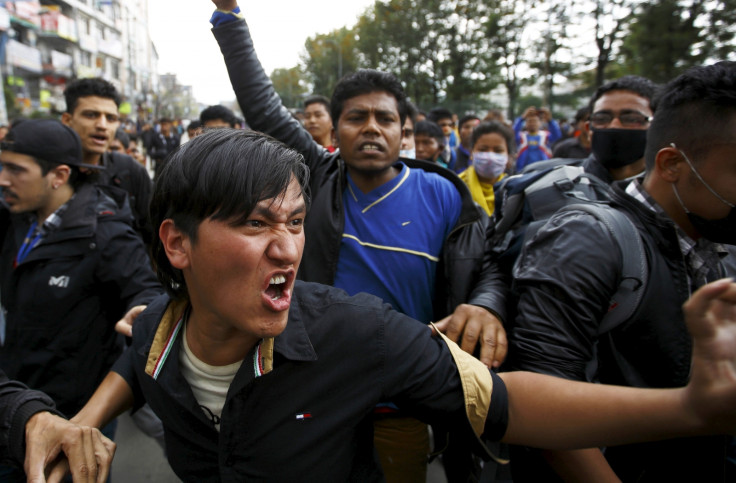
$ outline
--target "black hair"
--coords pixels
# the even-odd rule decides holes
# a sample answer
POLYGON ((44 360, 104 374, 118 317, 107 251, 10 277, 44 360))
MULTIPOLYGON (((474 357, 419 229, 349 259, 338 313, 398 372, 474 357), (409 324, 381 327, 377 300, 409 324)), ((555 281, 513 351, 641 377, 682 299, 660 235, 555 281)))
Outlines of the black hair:
POLYGON ((497 121, 483 121, 476 126, 473 131, 471 145, 473 148, 482 135, 496 133, 503 137, 507 145, 508 154, 512 155, 516 154, 515 134, 511 128, 505 124, 497 121))
MULTIPOLYGON (((299 181, 306 204, 310 204, 307 189, 309 172, 300 154, 268 136, 257 132, 225 128, 209 130, 178 148, 171 155, 156 182, 150 207, 151 220, 156 231, 164 220, 169 219, 196 244, 199 224, 206 219, 225 221, 235 227, 245 223, 259 201, 278 197, 285 193, 293 177, 299 181)), ((182 272, 171 265, 159 238, 154 236, 151 251, 159 279, 173 298, 188 298, 185 281, 182 272)))
POLYGON ((470 121, 473 120, 478 120, 479 122, 480 118, 479 117, 473 114, 468 114, 459 119, 458 124, 458 128, 462 128, 462 127, 465 123, 470 121))
POLYGON ((359 69, 358 71, 346 75, 339 81, 334 90, 330 104, 333 127, 337 128, 337 124, 343 109, 345 101, 361 95, 377 92, 385 92, 393 96, 396 100, 401 126, 403 126, 408 110, 407 106, 408 102, 406 94, 398 78, 392 74, 371 69, 359 69))
POLYGON ((121 98, 115 87, 109 82, 100 78, 84 78, 72 82, 65 88, 64 93, 66 104, 66 112, 73 114, 78 104, 79 98, 94 96, 113 100, 118 107, 120 106, 121 98))
POLYGON ((130 137, 125 131, 123 128, 118 128, 115 133, 115 137, 122 145, 124 150, 127 150, 131 142, 130 137))
POLYGON ((697 162, 697 154, 720 142, 731 142, 733 130, 736 123, 736 61, 723 61, 712 65, 693 67, 664 86, 654 101, 655 115, 647 133, 647 146, 645 152, 646 167, 648 172, 653 168, 656 156, 659 150, 673 143, 688 154, 693 163, 697 162))
MULTIPOLYGON (((412 125, 415 125, 417 121, 417 117, 418 111, 415 105, 407 100, 407 118, 411 119, 412 123, 412 125)), ((403 122, 402 125, 403 127, 403 122)))
POLYGON ((445 138, 444 134, 439 126, 434 122, 427 120, 416 122, 414 129, 414 133, 415 137, 418 135, 423 135, 428 136, 434 138, 438 141, 439 145, 444 146, 445 142, 445 138))
MULTIPOLYGON (((99 179, 99 175, 98 170, 94 169, 83 173, 78 166, 64 164, 70 168, 70 174, 67 183, 72 187, 75 192, 84 184, 97 183, 99 179)), ((49 173, 50 170, 60 165, 60 163, 56 163, 42 159, 37 157, 31 156, 39 166, 41 171, 41 175, 44 176, 49 173)))
POLYGON ((437 123, 442 119, 453 119, 453 113, 449 109, 438 107, 431 110, 430 111, 427 117, 430 121, 437 123))
POLYGON ((582 122, 583 121, 587 121, 590 115, 591 111, 591 106, 585 106, 577 110, 574 119, 574 123, 582 122))
POLYGON ((305 110, 309 105, 318 103, 323 105, 329 114, 331 110, 330 101, 327 97, 320 95, 312 95, 305 99, 303 106, 305 110))
POLYGON ((655 96, 659 88, 659 85, 644 77, 633 75, 627 75, 608 82, 599 87, 595 92, 591 98, 589 105, 590 113, 594 112, 594 106, 598 99, 608 92, 615 91, 629 91, 649 100, 649 106, 654 112, 653 101, 655 96))
POLYGON ((218 119, 223 121, 230 125, 230 127, 235 127, 238 120, 233 111, 222 105, 212 105, 203 110, 200 114, 199 121, 203 127, 208 121, 218 120, 218 119))
POLYGON ((201 127, 201 122, 198 120, 191 120, 187 127, 187 130, 193 130, 197 129, 201 127))

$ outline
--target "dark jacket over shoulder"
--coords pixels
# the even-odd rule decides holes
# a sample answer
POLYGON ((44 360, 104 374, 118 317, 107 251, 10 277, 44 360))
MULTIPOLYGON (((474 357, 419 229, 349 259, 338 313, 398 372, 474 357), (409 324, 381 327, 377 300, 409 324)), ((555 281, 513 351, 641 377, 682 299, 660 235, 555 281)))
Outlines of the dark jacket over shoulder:
MULTIPOLYGON (((675 225, 669 218, 657 214, 626 194, 618 182, 613 188, 613 205, 631 219, 642 238, 648 263, 649 277, 641 304, 630 319, 600 337, 598 327, 620 282, 622 260, 620 251, 609 231, 593 216, 583 212, 571 212, 555 215, 524 248, 514 273, 514 291, 518 297, 518 311, 510 331, 510 362, 513 368, 558 376, 574 380, 586 380, 586 368, 591 360, 597 361, 597 379, 603 383, 637 387, 664 388, 685 386, 689 380, 692 345, 681 307, 690 294, 687 270, 679 245, 675 225)), ((670 481, 671 477, 679 481, 717 481, 723 469, 723 441, 715 438, 673 440, 669 442, 607 448, 606 455, 613 468, 624 481, 670 481)))
POLYGON ((149 210, 152 188, 152 181, 145 167, 136 161, 130 156, 119 153, 106 152, 103 156, 102 162, 106 169, 100 172, 102 184, 113 186, 122 189, 128 193, 128 199, 133 215, 133 227, 141 236, 145 245, 149 244, 153 235, 150 219, 149 210))
MULTIPOLYGON (((220 46, 240 106, 253 129, 266 133, 288 145, 302 154, 311 172, 310 184, 312 203, 305 227, 306 241, 299 277, 304 280, 329 284, 334 282, 345 219, 342 194, 347 185, 345 163, 337 153, 331 154, 312 140, 311 136, 283 106, 270 81, 260 65, 245 21, 239 20, 214 28, 213 32, 220 46)), ((458 222, 445 242, 437 274, 434 313, 438 319, 452 312, 458 304, 469 303, 489 309, 503 305, 496 301, 495 280, 485 269, 487 215, 474 203, 466 186, 454 173, 428 162, 401 159, 408 167, 437 173, 453 183, 462 197, 462 209, 458 222)))
POLYGON ((130 225, 131 214, 124 191, 109 187, 84 185, 76 192, 62 218, 61 227, 46 236, 18 266, 14 268, 14 261, 29 227, 29 219, 23 215, 12 216, 6 226, 0 258, 0 276, 3 306, 6 311, 6 334, 4 346, 0 350, 0 365, 7 375, 51 396, 64 414, 73 415, 82 407, 122 351, 122 339, 114 330, 115 323, 133 306, 147 303, 161 293, 160 285, 152 271, 141 241, 130 225))

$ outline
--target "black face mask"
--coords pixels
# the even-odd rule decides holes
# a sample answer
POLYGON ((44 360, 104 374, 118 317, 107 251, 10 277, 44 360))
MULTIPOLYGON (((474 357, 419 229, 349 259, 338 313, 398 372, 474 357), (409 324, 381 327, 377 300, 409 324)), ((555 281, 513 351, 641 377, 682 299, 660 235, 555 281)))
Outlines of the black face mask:
POLYGON ((647 130, 637 129, 593 129, 591 148, 596 159, 609 169, 614 168, 618 168, 629 165, 639 160, 643 157, 645 151, 647 130))
POLYGON ((717 198, 725 204, 731 207, 729 214, 724 218, 713 220, 709 220, 691 212, 686 208, 680 197, 674 184, 672 185, 676 196, 679 202, 685 211, 689 220, 697 232, 706 239, 716 243, 720 243, 733 245, 736 244, 736 206, 723 198, 705 182, 701 176, 695 169, 688 157, 672 143, 671 146, 679 151, 699 181, 717 198))

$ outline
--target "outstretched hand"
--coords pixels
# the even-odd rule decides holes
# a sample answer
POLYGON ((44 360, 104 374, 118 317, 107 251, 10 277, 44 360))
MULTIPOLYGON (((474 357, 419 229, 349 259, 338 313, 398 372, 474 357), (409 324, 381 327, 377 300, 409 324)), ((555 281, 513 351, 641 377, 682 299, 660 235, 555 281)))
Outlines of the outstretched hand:
POLYGON ((506 357, 508 345, 506 333, 500 320, 487 310, 481 307, 467 304, 460 304, 452 315, 446 317, 435 324, 447 337, 457 343, 465 351, 472 354, 479 343, 480 345, 480 361, 490 368, 498 368, 506 357))
POLYGON ((74 482, 102 482, 106 481, 116 447, 115 443, 104 436, 97 429, 80 426, 48 412, 39 412, 30 418, 26 425, 26 453, 24 468, 29 482, 39 483, 47 481, 58 482, 70 470, 74 482), (47 480, 45 474, 46 469, 50 471, 47 480))
POLYGON ((683 306, 686 322, 693 338, 693 361, 690 382, 685 393, 685 403, 697 418, 696 424, 711 433, 736 434, 736 284, 730 279, 723 279, 700 288, 683 306))

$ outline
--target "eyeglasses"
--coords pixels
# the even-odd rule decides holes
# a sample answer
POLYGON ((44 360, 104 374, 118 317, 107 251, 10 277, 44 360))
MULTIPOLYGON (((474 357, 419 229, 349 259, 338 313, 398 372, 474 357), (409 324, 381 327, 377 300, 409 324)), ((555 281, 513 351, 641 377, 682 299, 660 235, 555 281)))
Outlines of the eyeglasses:
POLYGON ((592 114, 589 119, 592 126, 596 128, 603 128, 609 125, 614 119, 618 118, 621 124, 625 127, 640 127, 648 125, 651 122, 652 118, 636 111, 624 111, 620 112, 616 115, 609 111, 600 111, 592 114))

